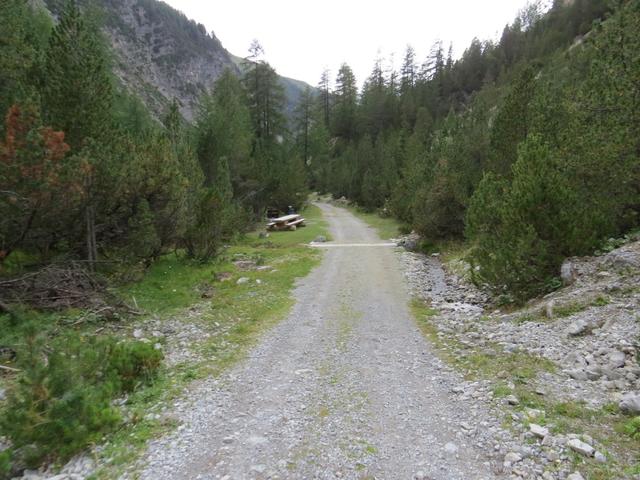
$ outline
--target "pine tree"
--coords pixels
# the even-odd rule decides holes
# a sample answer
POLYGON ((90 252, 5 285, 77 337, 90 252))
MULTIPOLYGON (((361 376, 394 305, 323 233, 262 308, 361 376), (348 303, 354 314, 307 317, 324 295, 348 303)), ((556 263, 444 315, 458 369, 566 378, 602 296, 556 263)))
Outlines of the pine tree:
POLYGON ((309 86, 303 92, 299 100, 294 113, 295 117, 295 131, 298 147, 305 165, 307 164, 311 156, 311 141, 310 136, 313 123, 313 112, 315 99, 309 86))
POLYGON ((326 69, 322 72, 320 81, 318 85, 319 93, 318 99, 324 125, 326 129, 330 129, 331 119, 331 106, 330 77, 329 69, 326 69))
POLYGON ((501 109, 495 119, 491 132, 489 160, 489 169, 493 172, 507 176, 511 176, 511 166, 516 162, 518 145, 526 139, 530 126, 530 106, 536 90, 535 74, 532 68, 528 67, 523 70, 514 84, 501 109))
POLYGON ((101 139, 111 123, 112 93, 111 83, 104 45, 95 25, 88 25, 75 0, 68 0, 59 22, 52 32, 46 56, 45 75, 45 83, 43 95, 43 105, 46 122, 65 132, 68 143, 75 149, 80 149, 88 138, 101 139))
POLYGON ((22 0, 5 0, 0 3, 0 23, 3 27, 0 31, 0 113, 4 115, 17 98, 23 93, 28 82, 27 74, 35 59, 36 52, 27 40, 27 27, 25 23, 28 19, 29 6, 22 0))
POLYGON ((346 64, 342 64, 338 72, 334 94, 333 116, 332 133, 336 136, 340 137, 346 140, 351 140, 355 138, 356 132, 356 128, 357 88, 355 76, 351 68, 346 64))
POLYGON ((21 108, 16 105, 11 108, 6 118, 5 137, 0 143, 0 224, 0 263, 17 249, 38 250, 43 253, 59 239, 67 234, 66 229, 85 193, 82 183, 78 179, 77 172, 87 169, 87 165, 77 157, 67 158, 69 148, 64 139, 64 133, 42 126, 37 108, 31 104, 21 108))
POLYGON ((245 103, 245 96, 242 86, 235 75, 230 70, 226 70, 216 82, 211 93, 202 97, 196 126, 197 138, 197 153, 200 164, 205 177, 205 185, 210 188, 215 184, 220 162, 224 161, 230 170, 232 181, 239 194, 242 195, 243 184, 249 177, 253 177, 259 173, 253 171, 250 156, 253 137, 249 111, 245 103))
POLYGON ((284 89, 274 69, 265 61, 260 58, 264 51, 258 42, 254 41, 250 49, 250 55, 245 63, 246 70, 243 81, 247 94, 249 108, 254 128, 255 136, 258 141, 268 144, 277 141, 278 137, 284 135, 286 128, 286 122, 283 113, 285 100, 284 89))

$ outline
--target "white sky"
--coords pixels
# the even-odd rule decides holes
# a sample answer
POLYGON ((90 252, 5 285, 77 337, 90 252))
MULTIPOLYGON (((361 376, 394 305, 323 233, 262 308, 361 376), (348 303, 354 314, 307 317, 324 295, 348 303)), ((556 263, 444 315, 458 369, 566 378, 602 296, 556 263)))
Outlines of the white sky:
POLYGON ((482 40, 497 38, 506 24, 511 23, 519 11, 527 2, 522 0, 324 0, 318 2, 303 0, 163 0, 215 33, 227 50, 236 55, 244 57, 251 42, 256 37, 265 49, 265 58, 282 75, 306 81, 316 86, 325 67, 330 69, 332 82, 341 63, 346 62, 351 66, 360 85, 369 74, 379 51, 383 58, 390 59, 393 54, 395 66, 400 66, 407 43, 416 49, 418 63, 422 63, 436 39, 442 40, 446 51, 450 42, 454 43, 454 57, 459 57, 475 36, 482 40))

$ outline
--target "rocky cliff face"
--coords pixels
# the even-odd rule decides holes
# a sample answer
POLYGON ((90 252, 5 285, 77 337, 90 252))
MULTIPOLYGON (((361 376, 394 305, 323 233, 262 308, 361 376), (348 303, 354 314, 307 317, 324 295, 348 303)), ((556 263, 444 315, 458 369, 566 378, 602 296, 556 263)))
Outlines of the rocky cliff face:
POLYGON ((156 115, 160 115, 173 98, 179 99, 183 115, 189 120, 193 119, 198 96, 212 85, 227 67, 237 73, 237 68, 220 42, 213 34, 209 35, 201 25, 197 25, 178 12, 161 3, 136 0, 111 0, 112 16, 107 23, 106 32, 112 44, 116 57, 115 72, 125 86, 140 97, 156 115))
MULTIPOLYGON (((141 99, 158 119, 162 116, 170 102, 175 98, 180 102, 182 115, 189 121, 193 121, 196 112, 198 97, 213 84, 226 68, 239 73, 236 62, 213 33, 208 33, 204 26, 195 22, 163 2, 155 0, 101 0, 104 32, 112 45, 114 56, 114 72, 126 88, 141 99)), ((283 79, 287 96, 287 109, 289 113, 306 85, 301 82, 283 79)), ((47 7, 55 14, 59 12, 63 2, 59 0, 46 0, 47 7)))

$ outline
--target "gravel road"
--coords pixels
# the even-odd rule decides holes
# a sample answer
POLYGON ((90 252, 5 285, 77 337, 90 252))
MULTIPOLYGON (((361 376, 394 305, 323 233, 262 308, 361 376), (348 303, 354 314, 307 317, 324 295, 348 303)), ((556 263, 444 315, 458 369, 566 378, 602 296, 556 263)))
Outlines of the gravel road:
POLYGON ((415 325, 408 308, 409 296, 394 247, 385 246, 373 230, 346 210, 319 203, 329 224, 334 244, 362 244, 358 246, 326 248, 321 265, 299 283, 295 291, 297 302, 288 317, 269 332, 245 361, 221 377, 208 379, 195 387, 175 407, 175 414, 183 424, 173 433, 152 443, 143 459, 142 479, 224 479, 311 478, 468 480, 497 478, 487 455, 490 448, 479 448, 476 441, 459 427, 469 421, 475 431, 482 420, 483 409, 450 393, 460 379, 442 365, 415 325))

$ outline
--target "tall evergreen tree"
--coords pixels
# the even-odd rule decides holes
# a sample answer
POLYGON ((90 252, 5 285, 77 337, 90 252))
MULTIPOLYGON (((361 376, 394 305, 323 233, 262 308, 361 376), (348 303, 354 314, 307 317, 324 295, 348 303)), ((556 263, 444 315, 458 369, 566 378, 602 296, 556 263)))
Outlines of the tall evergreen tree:
POLYGON ((311 156, 311 140, 310 136, 313 123, 313 114, 315 99, 310 88, 308 86, 301 95, 295 110, 295 131, 298 148, 306 166, 311 156))
POLYGON ((81 12, 75 0, 68 0, 58 24, 52 32, 46 56, 45 75, 46 80, 43 95, 43 106, 46 121, 56 128, 65 132, 67 142, 75 149, 82 147, 87 139, 100 139, 105 133, 111 121, 112 107, 112 87, 104 44, 97 27, 89 24, 81 12))
POLYGON ((535 73, 530 66, 523 70, 514 84, 503 105, 495 119, 491 132, 489 163, 490 170, 501 175, 510 176, 512 165, 516 162, 518 145, 526 139, 530 125, 530 107, 535 91, 535 73))
POLYGON ((283 112, 285 100, 284 89, 276 72, 261 56, 265 52, 255 40, 250 49, 250 55, 245 63, 246 72, 244 78, 244 84, 247 94, 249 108, 254 127, 256 139, 260 142, 268 144, 275 141, 285 133, 286 127, 286 121, 283 112))
POLYGON ((331 103, 330 80, 330 74, 328 69, 324 69, 321 75, 320 81, 318 85, 319 93, 318 99, 325 128, 329 130, 331 119, 331 103))
POLYGON ((337 75, 334 93, 334 108, 332 130, 333 134, 346 140, 351 140, 355 138, 356 132, 356 119, 357 97, 358 94, 355 75, 350 67, 345 63, 340 68, 337 75))
POLYGON ((200 164, 205 177, 205 185, 211 187, 215 184, 220 163, 224 163, 229 171, 234 185, 237 189, 241 188, 247 177, 255 175, 252 168, 250 156, 253 137, 249 111, 245 103, 245 95, 241 84, 235 75, 227 68, 216 82, 211 92, 202 98, 196 126, 197 138, 197 153, 200 164))

